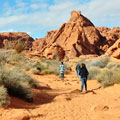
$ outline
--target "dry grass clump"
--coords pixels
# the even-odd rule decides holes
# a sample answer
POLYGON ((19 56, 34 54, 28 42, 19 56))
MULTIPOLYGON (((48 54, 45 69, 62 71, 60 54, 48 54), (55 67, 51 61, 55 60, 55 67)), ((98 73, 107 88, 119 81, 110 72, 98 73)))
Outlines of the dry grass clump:
POLYGON ((109 57, 102 57, 98 58, 94 60, 89 63, 88 62, 88 66, 94 66, 102 68, 105 68, 106 66, 109 62, 109 57))
POLYGON ((24 47, 23 43, 18 43, 15 48, 16 52, 19 53, 20 53, 24 50, 25 46, 24 47))
POLYGON ((88 67, 89 75, 88 76, 88 80, 96 80, 98 75, 101 74, 101 69, 99 67, 91 66, 92 67, 88 67))
POLYGON ((4 86, 0 86, 0 106, 6 107, 7 106, 10 104, 10 99, 8 95, 7 90, 4 86))
POLYGON ((2 83, 7 89, 9 94, 14 96, 19 97, 29 102, 33 102, 33 97, 34 97, 32 92, 32 88, 37 88, 39 87, 37 82, 32 78, 28 75, 23 72, 25 71, 23 71, 19 68, 14 67, 10 68, 7 68, 6 66, 2 67, 1 72, 1 76, 0 74, 2 83))
POLYGON ((33 66, 37 69, 34 69, 33 72, 35 72, 35 75, 37 71, 37 74, 54 74, 58 75, 59 73, 59 68, 60 62, 56 60, 49 60, 45 58, 40 58, 42 59, 38 62, 35 62, 37 63, 33 66))
POLYGON ((110 69, 116 66, 116 64, 117 63, 109 62, 106 67, 109 69, 110 69))
POLYGON ((99 75, 97 75, 97 79, 99 83, 100 82, 102 86, 102 87, 106 87, 112 85, 116 83, 120 83, 120 73, 119 75, 120 69, 114 68, 112 69, 103 69, 99 75))
POLYGON ((120 63, 117 63, 109 62, 109 57, 102 57, 98 58, 95 60, 87 64, 87 66, 89 73, 88 78, 89 80, 94 79, 98 80, 98 82, 100 82, 102 86, 103 87, 105 87, 110 86, 116 83, 119 83, 120 81, 120 73, 119 75, 120 69, 120 63))

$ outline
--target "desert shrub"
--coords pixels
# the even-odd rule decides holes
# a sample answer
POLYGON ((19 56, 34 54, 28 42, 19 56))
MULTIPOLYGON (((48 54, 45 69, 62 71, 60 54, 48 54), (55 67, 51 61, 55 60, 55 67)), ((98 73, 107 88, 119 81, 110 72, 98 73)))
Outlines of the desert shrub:
POLYGON ((24 45, 22 43, 18 43, 15 48, 15 49, 17 53, 21 53, 24 49, 24 45))
POLYGON ((106 67, 106 65, 107 65, 109 61, 109 57, 101 57, 99 58, 98 58, 94 60, 89 63, 88 62, 88 66, 96 66, 102 68, 106 67))
POLYGON ((92 67, 88 67, 89 75, 88 76, 88 80, 95 80, 97 76, 97 75, 101 74, 101 69, 99 67, 91 66, 92 67))
POLYGON ((43 70, 42 69, 41 74, 52 74, 59 75, 59 70, 56 68, 48 68, 43 70))
POLYGON ((117 63, 109 62, 106 67, 110 69, 115 67, 116 68, 120 68, 120 63, 117 63))
POLYGON ((117 63, 116 66, 116 68, 120 68, 120 63, 117 63))
POLYGON ((103 69, 101 73, 102 74, 97 75, 98 83, 99 81, 102 85, 102 87, 106 87, 112 85, 116 83, 119 83, 120 81, 120 73, 119 75, 120 69, 114 69, 116 68, 112 69, 103 69))
POLYGON ((32 69, 31 70, 32 74, 39 75, 40 75, 40 71, 38 69, 34 68, 32 69))
POLYGON ((116 66, 116 64, 112 62, 109 62, 106 67, 109 69, 110 69, 116 66))
POLYGON ((44 59, 46 60, 41 60, 41 61, 36 63, 35 66, 37 69, 38 70, 40 71, 40 74, 54 74, 58 75, 59 73, 59 64, 60 62, 55 61, 57 60, 50 60, 44 59))
POLYGON ((5 40, 7 40, 7 41, 8 42, 4 44, 4 48, 7 49, 12 49, 13 48, 13 44, 10 40, 9 42, 6 38, 5 40))
POLYGON ((10 103, 10 99, 8 95, 7 90, 4 86, 0 86, 0 106, 4 107, 9 105, 10 103))
POLYGON ((19 97, 26 100, 30 102, 32 102, 33 98, 32 88, 38 88, 39 86, 35 80, 28 75, 23 72, 25 71, 23 71, 19 68, 14 67, 9 69, 6 67, 5 66, 3 70, 2 68, 2 71, 1 76, 2 82, 7 89, 8 89, 8 93, 15 96, 19 97))

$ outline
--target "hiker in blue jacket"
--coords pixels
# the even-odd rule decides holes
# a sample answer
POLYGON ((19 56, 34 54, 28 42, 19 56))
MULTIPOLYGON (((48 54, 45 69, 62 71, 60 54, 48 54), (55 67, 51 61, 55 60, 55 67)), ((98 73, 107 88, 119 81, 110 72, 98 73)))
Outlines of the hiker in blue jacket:
POLYGON ((76 68, 77 78, 79 78, 80 72, 80 65, 78 64, 77 63, 76 68))
POLYGON ((61 80, 63 80, 64 79, 65 67, 62 61, 60 67, 61 80))
POLYGON ((87 69, 85 64, 83 62, 81 65, 80 73, 82 85, 81 86, 81 93, 83 90, 84 84, 85 86, 85 90, 87 94, 87 77, 89 73, 87 69))

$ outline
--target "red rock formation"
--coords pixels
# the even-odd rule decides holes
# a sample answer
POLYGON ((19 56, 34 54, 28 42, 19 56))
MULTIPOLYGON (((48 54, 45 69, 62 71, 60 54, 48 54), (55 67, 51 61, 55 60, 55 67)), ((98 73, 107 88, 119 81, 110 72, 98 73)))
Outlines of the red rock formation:
POLYGON ((11 42, 13 49, 17 43, 20 42, 27 44, 26 45, 26 49, 28 49, 32 47, 32 42, 35 40, 27 34, 26 33, 18 32, 8 32, 4 33, 0 33, 0 47, 2 47, 9 43, 10 42, 11 42))
POLYGON ((107 50, 108 51, 104 54, 110 56, 114 58, 120 59, 120 39, 119 39, 107 50))
POLYGON ((120 27, 115 27, 112 29, 105 27, 96 27, 104 38, 103 42, 101 46, 101 48, 105 53, 108 49, 108 48, 112 46, 120 37, 120 27))
POLYGON ((71 17, 67 24, 65 23, 60 27, 61 28, 55 31, 52 31, 48 32, 44 39, 44 40, 40 40, 39 39, 39 43, 38 40, 33 43, 33 48, 31 49, 37 50, 34 45, 34 44, 38 44, 40 45, 38 45, 41 50, 40 52, 42 56, 48 57, 48 59, 50 55, 51 57, 51 48, 53 48, 53 44, 55 43, 57 45, 65 51, 65 57, 70 57, 68 58, 79 56, 83 54, 85 55, 88 54, 100 54, 101 50, 99 48, 99 44, 102 37, 99 32, 94 26, 87 18, 82 15, 80 11, 76 12, 77 11, 72 11, 71 13, 71 17), (40 43, 41 41, 46 44, 41 46, 40 43), (48 53, 45 52, 47 51, 48 53))

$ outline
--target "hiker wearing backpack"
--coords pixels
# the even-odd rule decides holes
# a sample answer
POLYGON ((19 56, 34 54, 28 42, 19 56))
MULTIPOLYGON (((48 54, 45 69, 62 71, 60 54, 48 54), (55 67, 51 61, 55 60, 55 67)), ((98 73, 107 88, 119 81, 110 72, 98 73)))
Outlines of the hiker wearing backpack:
POLYGON ((76 66, 76 70, 77 78, 79 78, 80 70, 80 65, 78 63, 76 66))
POLYGON ((63 61, 62 63, 61 61, 60 67, 59 71, 60 69, 61 80, 65 79, 64 78, 65 68, 63 61))
POLYGON ((87 94, 87 77, 89 73, 87 69, 85 64, 83 63, 82 62, 81 67, 79 75, 81 76, 81 81, 82 83, 81 88, 81 93, 83 90, 84 84, 85 86, 85 90, 87 94))

